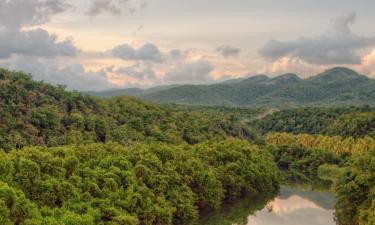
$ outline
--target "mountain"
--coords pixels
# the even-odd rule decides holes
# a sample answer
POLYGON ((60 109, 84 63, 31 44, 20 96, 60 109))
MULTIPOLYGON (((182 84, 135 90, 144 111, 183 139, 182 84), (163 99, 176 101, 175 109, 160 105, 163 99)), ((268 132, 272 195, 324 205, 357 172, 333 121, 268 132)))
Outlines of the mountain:
POLYGON ((129 96, 138 97, 143 95, 144 94, 145 94, 146 89, 136 88, 128 88, 126 89, 111 89, 99 92, 86 92, 86 94, 93 96, 101 97, 108 98, 106 97, 123 96, 129 96))
POLYGON ((337 67, 325 71, 315 76, 306 79, 302 79, 295 74, 286 74, 271 78, 264 75, 259 75, 247 78, 241 78, 226 81, 222 83, 207 85, 191 85, 167 86, 144 90, 137 95, 133 94, 136 91, 129 95, 134 96, 147 100, 160 103, 173 103, 195 105, 254 107, 279 107, 302 106, 328 106, 371 105, 375 105, 375 80, 360 74, 353 70, 342 67, 337 67))
POLYGON ((147 89, 136 88, 116 89, 112 89, 99 92, 86 92, 84 93, 92 96, 101 97, 107 98, 117 96, 123 96, 140 97, 144 95, 149 94, 160 91, 169 89, 175 87, 179 86, 177 85, 167 85, 165 86, 159 86, 147 89))
POLYGON ((255 80, 259 81, 263 81, 268 79, 268 77, 266 75, 262 74, 258 75, 246 75, 242 77, 238 78, 230 79, 228 79, 220 82, 219 80, 217 83, 222 84, 232 84, 239 83, 245 80, 250 80, 255 81, 255 80))

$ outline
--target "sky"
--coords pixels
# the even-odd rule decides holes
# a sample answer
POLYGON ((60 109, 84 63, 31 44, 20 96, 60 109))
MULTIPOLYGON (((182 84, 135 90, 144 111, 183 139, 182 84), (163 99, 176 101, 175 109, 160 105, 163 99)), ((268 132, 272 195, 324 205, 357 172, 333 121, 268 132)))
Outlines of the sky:
POLYGON ((375 77, 375 29, 373 25, 375 1, 371 0, 198 0, 0 0, 0 67, 28 72, 36 79, 55 84, 65 84, 69 90, 96 91, 117 88, 137 87, 146 88, 160 85, 179 84, 209 84, 228 79, 261 74, 275 76, 286 73, 295 73, 302 77, 309 77, 334 66, 346 66, 371 77, 375 77))

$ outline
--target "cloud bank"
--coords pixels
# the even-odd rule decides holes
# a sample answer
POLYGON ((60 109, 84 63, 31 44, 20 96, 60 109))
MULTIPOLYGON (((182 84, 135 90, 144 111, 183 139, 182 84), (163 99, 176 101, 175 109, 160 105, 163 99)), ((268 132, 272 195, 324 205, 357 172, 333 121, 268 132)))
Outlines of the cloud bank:
POLYGON ((298 58, 308 63, 319 65, 344 64, 359 64, 362 62, 361 57, 357 52, 358 50, 373 46, 375 45, 375 37, 365 37, 357 35, 351 31, 350 26, 352 24, 356 21, 356 13, 350 13, 341 16, 333 20, 329 28, 325 34, 314 38, 301 37, 293 41, 285 41, 271 40, 258 51, 261 56, 271 60, 277 60, 285 57, 294 58, 298 58))
POLYGON ((87 71, 81 63, 75 63, 68 65, 60 65, 56 60, 52 59, 39 58, 27 56, 13 56, 12 58, 5 61, 0 59, 0 67, 5 67, 14 70, 20 70, 32 74, 34 79, 47 82, 55 85, 60 84, 67 85, 69 90, 78 90, 83 91, 98 90, 102 90, 115 87, 116 86, 109 81, 108 72, 103 69, 98 71, 87 71))
POLYGON ((62 0, 37 0, 33 1, 27 0, 14 0, 10 1, 4 0, 0 0, 0 58, 8 58, 14 54, 44 57, 69 56, 75 56, 78 50, 73 44, 71 39, 67 39, 62 41, 58 41, 56 36, 50 34, 45 30, 39 28, 37 29, 32 29, 32 26, 41 25, 47 23, 53 15, 66 11, 70 6, 62 0))

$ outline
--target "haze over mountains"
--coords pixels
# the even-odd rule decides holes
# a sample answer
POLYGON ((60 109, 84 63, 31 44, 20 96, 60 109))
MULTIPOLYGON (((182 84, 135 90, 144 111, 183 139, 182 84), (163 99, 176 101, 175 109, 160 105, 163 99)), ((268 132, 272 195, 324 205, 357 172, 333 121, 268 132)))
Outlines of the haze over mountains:
POLYGON ((274 107, 301 106, 338 106, 361 105, 367 104, 371 105, 375 105, 375 80, 344 67, 335 67, 315 76, 306 79, 302 79, 295 74, 286 74, 273 78, 268 77, 265 75, 259 75, 248 78, 231 80, 222 83, 209 85, 182 85, 162 86, 144 90, 136 88, 89 93, 98 96, 107 97, 123 95, 133 96, 150 101, 161 103, 173 103, 195 105, 228 106, 245 107, 261 106, 274 107))

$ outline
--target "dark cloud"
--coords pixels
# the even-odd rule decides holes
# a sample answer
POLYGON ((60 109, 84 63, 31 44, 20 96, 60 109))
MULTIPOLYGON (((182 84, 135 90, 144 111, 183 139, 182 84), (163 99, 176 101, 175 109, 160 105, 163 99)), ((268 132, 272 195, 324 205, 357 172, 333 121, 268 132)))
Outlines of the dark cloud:
POLYGON ((222 45, 224 46, 220 46, 215 50, 224 56, 227 57, 238 56, 240 54, 241 50, 241 49, 234 47, 226 45, 222 45))
POLYGON ((163 58, 162 54, 156 45, 149 43, 148 43, 137 49, 135 49, 131 46, 127 44, 125 44, 118 46, 111 50, 111 52, 113 56, 118 57, 125 60, 146 61, 149 61, 159 63, 163 62, 163 58))
POLYGON ((0 58, 7 58, 14 54, 45 57, 66 56, 74 56, 79 50, 73 45, 72 40, 68 39, 62 41, 58 41, 56 36, 49 34, 46 30, 40 29, 23 29, 36 25, 41 25, 49 21, 52 16, 67 10, 70 6, 61 0, 37 0, 33 1, 27 0, 13 0, 9 1, 5 0, 0 0, 0 58))
POLYGON ((272 60, 276 60, 286 56, 290 57, 299 58, 308 63, 321 65, 338 64, 361 64, 361 57, 358 55, 357 50, 375 45, 375 37, 370 37, 370 38, 359 36, 353 33, 350 28, 350 25, 354 23, 356 19, 356 13, 349 13, 351 14, 346 14, 332 21, 328 31, 323 35, 318 37, 312 38, 301 37, 294 41, 285 41, 271 40, 263 47, 259 50, 259 54, 264 57, 272 60))
POLYGON ((118 15, 128 12, 129 13, 133 13, 140 10, 144 9, 147 5, 146 1, 142 1, 138 4, 134 6, 134 5, 131 0, 94 0, 91 5, 87 13, 90 17, 95 17, 101 14, 105 14, 105 13, 117 16, 118 15))
POLYGON ((164 77, 164 81, 167 83, 190 84, 200 84, 205 83, 212 82, 212 79, 210 75, 214 68, 212 64, 208 61, 203 60, 199 60, 189 63, 180 65, 174 69, 166 73, 164 77))

